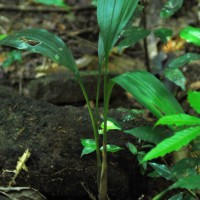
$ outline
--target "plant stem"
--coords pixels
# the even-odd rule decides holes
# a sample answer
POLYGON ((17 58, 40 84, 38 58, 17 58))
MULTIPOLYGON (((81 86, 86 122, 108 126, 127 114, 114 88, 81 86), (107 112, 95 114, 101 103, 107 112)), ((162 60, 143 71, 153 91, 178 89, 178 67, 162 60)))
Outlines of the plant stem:
POLYGON ((101 169, 101 158, 100 154, 99 139, 98 135, 97 124, 95 120, 94 113, 92 111, 87 93, 83 83, 80 77, 80 74, 77 78, 86 101, 88 109, 92 124, 94 136, 95 141, 96 145, 96 149, 97 165, 97 183, 99 188, 100 179, 101 169))
POLYGON ((106 200, 108 199, 107 190, 107 116, 108 112, 109 98, 107 95, 108 83, 108 56, 106 56, 105 59, 105 65, 104 82, 104 114, 104 122, 103 139, 103 143, 102 160, 101 177, 100 181, 99 194, 99 200, 106 200))

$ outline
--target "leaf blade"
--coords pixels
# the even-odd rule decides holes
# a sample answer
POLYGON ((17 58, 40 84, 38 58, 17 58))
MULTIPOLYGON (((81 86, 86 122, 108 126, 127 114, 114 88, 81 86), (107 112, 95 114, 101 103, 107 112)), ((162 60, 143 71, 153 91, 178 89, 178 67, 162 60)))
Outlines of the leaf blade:
POLYGON ((188 101, 191 107, 199 114, 200 114, 200 92, 194 91, 189 91, 188 94, 187 99, 188 97, 188 101))
POLYGON ((186 114, 173 114, 175 115, 170 115, 164 116, 157 121, 155 125, 157 126, 158 125, 168 125, 185 126, 196 125, 200 125, 200 118, 186 114))
POLYGON ((169 91, 156 77, 149 73, 145 71, 140 70, 136 70, 132 72, 125 73, 114 78, 111 81, 118 84, 127 91, 132 94, 135 99, 142 105, 149 110, 158 118, 159 118, 164 115, 174 114, 179 113, 183 113, 183 109, 174 97, 169 91))
POLYGON ((173 15, 176 11, 180 9, 183 3, 183 0, 168 0, 165 4, 160 13, 160 16, 163 18, 168 18, 173 15))
POLYGON ((189 26, 181 30, 180 35, 180 37, 184 39, 188 42, 190 42, 198 46, 200 46, 200 28, 192 27, 193 26, 189 26))
POLYGON ((200 126, 195 126, 197 127, 191 127, 180 131, 175 133, 173 136, 164 140, 160 143, 154 148, 149 151, 145 156, 143 160, 143 162, 145 162, 152 159, 166 155, 168 153, 179 150, 182 147, 186 145, 192 140, 197 137, 200 133, 200 126))
POLYGON ((76 65, 75 61, 69 49, 61 39, 57 36, 43 29, 31 28, 32 29, 27 29, 19 31, 12 33, 0 41, 0 45, 9 46, 23 50, 27 50, 34 53, 38 53, 48 57, 52 60, 58 63, 63 65, 71 70, 75 75, 78 74, 78 69, 76 65))
POLYGON ((193 61, 198 60, 200 59, 200 54, 194 53, 187 53, 183 55, 178 57, 179 58, 176 58, 169 63, 167 67, 170 68, 178 68, 183 66, 193 61))
POLYGON ((105 54, 108 55, 110 50, 113 48, 121 33, 129 21, 133 14, 133 13, 137 6, 138 2, 138 0, 133 1, 127 0, 120 1, 116 0, 102 0, 97 2, 97 15, 98 23, 100 28, 100 32, 104 46, 105 54))

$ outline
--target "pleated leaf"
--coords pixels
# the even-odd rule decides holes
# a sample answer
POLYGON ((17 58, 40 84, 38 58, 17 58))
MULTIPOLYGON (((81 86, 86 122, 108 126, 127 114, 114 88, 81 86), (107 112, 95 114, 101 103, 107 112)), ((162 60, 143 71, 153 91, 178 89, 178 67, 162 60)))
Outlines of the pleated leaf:
POLYGON ((188 97, 187 95, 188 101, 189 103, 192 108, 199 114, 200 114, 200 92, 195 91, 191 91, 189 92, 188 93, 188 97))
POLYGON ((119 43, 118 48, 127 48, 127 47, 135 45, 139 40, 143 39, 148 36, 151 32, 150 30, 146 30, 140 27, 128 27, 130 28, 126 29, 122 35, 123 38, 121 42, 119 43))
POLYGON ((162 28, 158 29, 154 31, 154 35, 159 38, 165 43, 169 40, 168 39, 172 37, 173 31, 171 29, 165 28, 162 28))
POLYGON ((183 66, 193 61, 198 60, 200 59, 200 54, 194 53, 187 53, 173 60, 169 63, 167 67, 170 68, 178 68, 183 66))
POLYGON ((142 105, 149 110, 158 118, 162 117, 164 115, 168 115, 172 114, 183 113, 183 110, 180 105, 174 97, 166 87, 154 76, 146 71, 138 70, 134 71, 125 73, 116 77, 111 80, 112 81, 118 84, 122 87, 127 91, 132 94, 135 99, 142 105))
POLYGON ((143 162, 162 156, 166 155, 168 153, 179 150, 182 147, 187 145, 190 141, 194 139, 199 135, 200 135, 200 126, 196 126, 198 127, 191 127, 180 131, 175 133, 172 137, 165 139, 149 152, 146 154, 143 160, 143 162))
POLYGON ((176 11, 180 9, 183 3, 183 0, 168 0, 165 4, 161 11, 160 16, 163 18, 168 18, 173 15, 176 11))
POLYGON ((97 4, 97 17, 101 35, 104 47, 105 53, 107 55, 108 55, 110 50, 113 48, 119 37, 121 33, 131 18, 135 9, 136 9, 138 2, 138 0, 125 0, 121 1, 117 0, 99 0, 97 4))
POLYGON ((189 26, 187 27, 182 30, 181 29, 180 36, 180 37, 184 39, 188 42, 190 42, 198 46, 200 46, 200 28, 192 27, 193 26, 189 26))
POLYGON ((175 115, 170 115, 164 116, 157 121, 156 125, 168 125, 185 126, 196 125, 200 125, 200 118, 186 114, 173 114, 175 115))
POLYGON ((137 127, 129 130, 125 130, 124 132, 131 135, 136 137, 142 140, 152 143, 157 144, 163 140, 164 139, 168 137, 172 136, 172 133, 166 131, 166 129, 162 127, 143 126, 141 127, 137 127))
POLYGON ((0 41, 0 45, 9 46, 19 49, 23 50, 27 50, 34 53, 38 53, 48 57, 54 61, 68 68, 77 75, 78 71, 78 70, 74 59, 69 49, 62 40, 62 39, 55 35, 43 29, 31 28, 32 29, 28 29, 15 32, 12 33, 2 40, 0 41))
POLYGON ((171 186, 170 185, 169 189, 182 188, 193 190, 198 189, 200 189, 200 175, 190 175, 186 177, 180 179, 171 186))

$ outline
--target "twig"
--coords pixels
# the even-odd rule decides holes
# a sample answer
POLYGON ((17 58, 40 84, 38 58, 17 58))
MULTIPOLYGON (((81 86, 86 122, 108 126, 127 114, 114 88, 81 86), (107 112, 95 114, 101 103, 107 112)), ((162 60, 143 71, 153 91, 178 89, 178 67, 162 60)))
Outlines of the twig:
POLYGON ((88 194, 90 198, 90 199, 95 200, 96 200, 96 198, 89 190, 87 186, 85 186, 85 185, 82 181, 81 184, 82 186, 88 194))

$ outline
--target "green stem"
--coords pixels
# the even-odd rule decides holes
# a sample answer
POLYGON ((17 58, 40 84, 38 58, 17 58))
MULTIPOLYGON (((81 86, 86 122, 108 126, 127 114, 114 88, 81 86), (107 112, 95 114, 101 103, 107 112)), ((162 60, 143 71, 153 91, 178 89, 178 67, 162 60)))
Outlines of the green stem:
POLYGON ((108 82, 108 56, 106 56, 105 63, 104 83, 104 118, 104 122, 103 139, 103 143, 102 160, 101 177, 99 191, 99 200, 106 200, 108 199, 107 192, 107 117, 108 113, 109 97, 107 96, 108 82))
POLYGON ((99 116, 99 110, 98 112, 99 102, 99 98, 100 90, 101 82, 102 68, 102 63, 99 64, 98 77, 97 87, 96 100, 96 106, 95 104, 96 108, 96 115, 99 116))
POLYGON ((97 125, 94 115, 92 111, 87 93, 83 83, 80 77, 80 74, 77 78, 86 101, 88 109, 92 124, 94 136, 95 141, 96 145, 96 149, 97 165, 97 181, 98 187, 100 182, 101 166, 101 159, 99 143, 99 139, 98 134, 97 125))

